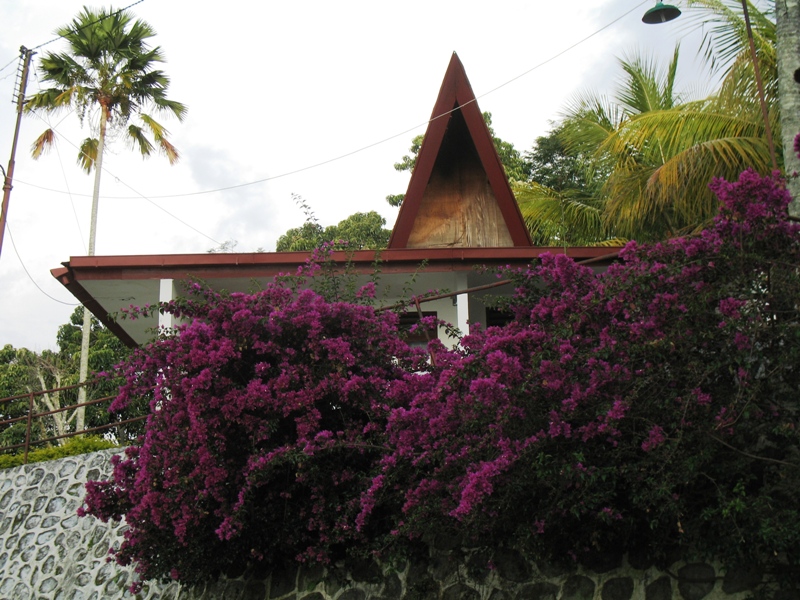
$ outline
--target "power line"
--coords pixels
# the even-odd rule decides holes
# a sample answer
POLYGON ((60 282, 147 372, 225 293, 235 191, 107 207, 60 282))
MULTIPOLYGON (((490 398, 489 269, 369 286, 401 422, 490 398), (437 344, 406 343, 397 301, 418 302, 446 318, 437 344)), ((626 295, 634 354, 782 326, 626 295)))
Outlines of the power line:
MULTIPOLYGON (((124 199, 143 199, 150 203, 157 208, 188 228, 192 230, 218 245, 222 245, 219 241, 206 234, 188 223, 155 202, 151 199, 134 188, 112 172, 103 165, 102 172, 109 175, 136 194, 136 196, 128 197, 124 199)), ((49 126, 48 120, 41 116, 38 111, 33 110, 29 111, 49 126)), ((80 151, 79 147, 65 136, 60 136, 65 139, 68 144, 80 151)), ((90 196, 85 194, 74 194, 81 196, 90 196)), ((56 129, 52 128, 54 132, 59 133, 56 129)), ((108 199, 112 199, 112 197, 104 197, 108 199)), ((57 193, 64 193, 62 190, 57 193)), ((16 183, 21 183, 18 179, 16 183)))
MULTIPOLYGON (((412 132, 450 114, 459 109, 455 108, 444 113, 437 115, 426 121, 405 130, 359 148, 320 162, 276 175, 262 178, 248 182, 207 190, 175 194, 151 196, 147 199, 165 199, 195 196, 223 192, 259 184, 290 176, 326 165, 362 152, 412 132)), ((540 68, 562 56, 618 22, 652 0, 643 0, 640 3, 585 37, 520 74, 478 96, 466 104, 476 101, 489 95, 540 68)), ((54 193, 66 193, 61 190, 52 189, 18 180, 19 183, 54 193)), ((106 196, 107 199, 125 200, 138 198, 140 196, 106 196)), ((80 194, 85 196, 89 194, 80 194)))
MULTIPOLYGON (((76 33, 80 31, 115 15, 122 13, 130 8, 143 2, 145 0, 139 0, 128 6, 103 16, 74 30, 70 30, 70 33, 76 33)), ((65 35, 60 35, 31 49, 33 50, 37 50, 42 47, 55 42, 65 37, 65 35)))
MULTIPOLYGON (((107 18, 123 12, 145 1, 143 0, 139 0, 126 7, 104 16, 75 30, 71 30, 72 33, 76 33, 107 18)), ((32 50, 38 50, 38 49, 62 39, 65 36, 61 35, 48 41, 34 47, 32 50)), ((17 57, 16 57, 0 68, 0 73, 6 69, 17 61, 17 57)))
POLYGON ((80 303, 71 303, 62 301, 52 296, 43 290, 33 278, 24 263, 16 247, 10 225, 7 221, 6 224, 6 228, 15 253, 24 271, 30 280, 40 292, 55 302, 69 306, 78 306, 80 303))

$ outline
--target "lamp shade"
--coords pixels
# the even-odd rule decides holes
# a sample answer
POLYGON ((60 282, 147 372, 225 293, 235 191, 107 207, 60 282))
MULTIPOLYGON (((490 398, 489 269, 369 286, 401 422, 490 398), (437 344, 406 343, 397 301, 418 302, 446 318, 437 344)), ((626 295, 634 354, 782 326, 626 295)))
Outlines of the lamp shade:
POLYGON ((654 8, 649 9, 642 18, 642 21, 647 24, 658 24, 670 21, 680 16, 681 12, 677 7, 665 4, 659 1, 654 8))

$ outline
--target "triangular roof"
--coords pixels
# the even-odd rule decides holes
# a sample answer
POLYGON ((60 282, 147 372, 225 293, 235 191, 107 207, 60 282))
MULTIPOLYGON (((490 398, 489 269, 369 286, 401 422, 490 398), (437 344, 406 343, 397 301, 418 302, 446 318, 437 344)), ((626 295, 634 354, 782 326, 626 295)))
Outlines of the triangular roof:
POLYGON ((454 52, 448 67, 421 146, 408 188, 387 248, 468 247, 495 247, 532 246, 531 240, 491 137, 462 64, 454 52))

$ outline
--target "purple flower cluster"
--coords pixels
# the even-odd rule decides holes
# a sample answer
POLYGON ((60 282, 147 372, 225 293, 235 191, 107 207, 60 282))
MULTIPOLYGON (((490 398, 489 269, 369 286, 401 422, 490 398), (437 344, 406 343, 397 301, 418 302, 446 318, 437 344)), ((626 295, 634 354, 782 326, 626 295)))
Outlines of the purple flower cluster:
MULTIPOLYGON (((435 362, 405 344, 395 316, 357 304, 327 301, 318 294, 278 282, 259 294, 219 294, 197 284, 188 298, 160 307, 190 322, 137 352, 124 368, 127 381, 113 407, 120 410, 139 397, 150 398, 150 415, 145 436, 116 463, 113 480, 89 484, 84 512, 104 518, 126 518, 129 528, 116 560, 137 563, 142 577, 171 576, 187 582, 252 564, 274 565, 286 560, 331 561, 348 554, 392 553, 441 532, 458 532, 468 544, 515 545, 537 558, 580 558, 597 549, 630 549, 642 544, 657 554, 678 545, 699 552, 734 552, 736 561, 761 548, 797 548, 800 532, 769 524, 800 511, 796 494, 785 491, 797 482, 798 410, 800 344, 798 311, 800 230, 786 219, 788 196, 780 180, 745 172, 737 183, 713 182, 722 206, 713 226, 699 235, 648 246, 630 243, 600 276, 564 256, 544 256, 538 265, 506 273, 518 283, 509 307, 515 319, 503 328, 475 329, 453 350, 431 341, 435 362), (748 486, 747 511, 731 508, 740 486, 748 486), (781 509, 763 498, 781 498, 781 509)), ((372 286, 357 294, 360 301, 375 294, 372 286)))

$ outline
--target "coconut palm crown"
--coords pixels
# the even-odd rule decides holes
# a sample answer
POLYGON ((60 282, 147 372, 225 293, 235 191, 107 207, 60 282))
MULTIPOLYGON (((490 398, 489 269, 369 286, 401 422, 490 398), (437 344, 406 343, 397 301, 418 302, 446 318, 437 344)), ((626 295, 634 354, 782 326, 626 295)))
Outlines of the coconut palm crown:
MULTIPOLYGON (((180 156, 167 137, 167 130, 146 111, 170 113, 182 120, 187 110, 184 104, 166 98, 170 79, 154 66, 164 60, 160 47, 148 47, 147 40, 155 35, 153 28, 143 20, 135 20, 130 13, 111 9, 95 11, 85 7, 71 23, 58 29, 56 33, 67 41, 69 48, 65 52, 44 54, 39 66, 40 79, 51 86, 30 97, 25 104, 28 111, 42 110, 55 113, 65 109, 74 109, 82 122, 99 108, 98 136, 85 139, 80 148, 78 162, 87 173, 94 167, 108 127, 123 129, 127 126, 128 142, 146 158, 156 149, 164 154, 172 165, 180 156), (136 116, 141 124, 130 122, 136 116), (152 136, 152 142, 146 132, 152 136)), ((54 142, 55 136, 53 129, 48 129, 32 144, 32 154, 36 159, 54 142)))

